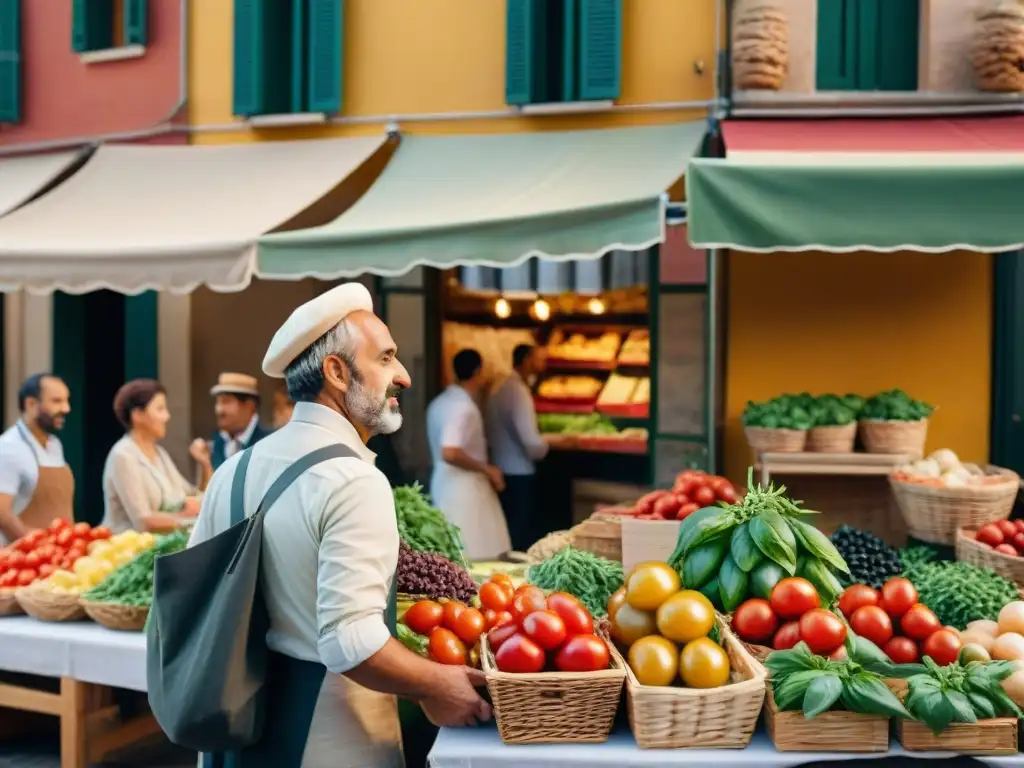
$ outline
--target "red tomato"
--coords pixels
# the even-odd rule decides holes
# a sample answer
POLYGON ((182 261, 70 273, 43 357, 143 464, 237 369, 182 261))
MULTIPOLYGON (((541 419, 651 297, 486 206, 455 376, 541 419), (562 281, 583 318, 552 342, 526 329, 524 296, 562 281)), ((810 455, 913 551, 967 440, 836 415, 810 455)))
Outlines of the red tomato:
POLYGON ((845 645, 841 645, 827 657, 833 661, 842 662, 848 660, 848 654, 845 645))
POLYGON ((1018 532, 1016 525, 1012 521, 1006 520, 999 520, 994 523, 1000 530, 1006 539, 1010 538, 1018 532))
POLYGON ((79 547, 77 544, 69 550, 67 556, 72 562, 76 561, 87 554, 87 550, 83 547, 79 547))
POLYGON ((18 571, 12 568, 4 572, 0 578, 0 588, 10 588, 16 586, 17 584, 18 571))
POLYGON ((557 592, 547 597, 547 608, 560 617, 566 628, 567 637, 581 634, 592 634, 594 630, 594 623, 591 615, 578 599, 568 593, 557 592))
POLYGON ((448 629, 453 630, 456 621, 458 617, 466 608, 465 604, 455 601, 443 603, 443 614, 442 625, 448 629))
POLYGON ((510 587, 513 587, 513 592, 514 590, 513 583, 511 578, 508 574, 500 572, 496 572, 491 576, 489 580, 493 582, 499 583, 506 584, 510 587))
POLYGON ((797 619, 807 612, 819 607, 820 603, 819 597, 813 585, 808 581, 800 577, 787 577, 778 582, 770 594, 771 607, 780 618, 787 619, 797 619))
POLYGON ((18 572, 17 583, 20 586, 26 586, 35 581, 38 577, 38 572, 34 569, 23 569, 18 572))
POLYGON ((499 671, 510 673, 534 673, 539 672, 543 669, 546 662, 545 652, 532 640, 522 634, 516 633, 504 642, 495 654, 495 663, 499 671))
POLYGON ((39 557, 40 562, 49 562, 52 558, 56 551, 56 545, 49 543, 43 544, 35 550, 35 554, 39 557))
POLYGON ((648 514, 652 512, 654 504, 657 500, 669 493, 669 491, 663 490, 657 490, 649 493, 640 498, 634 505, 634 509, 637 515, 648 514))
POLYGON ((587 672, 607 669, 609 665, 609 650, 605 641, 593 634, 581 634, 569 639, 556 655, 555 660, 555 665, 558 670, 565 672, 587 672))
POLYGON ((513 621, 500 624, 490 630, 487 635, 487 641, 492 653, 496 652, 506 640, 519 631, 519 626, 513 621))
POLYGON ((843 615, 849 618, 861 607, 866 606, 877 606, 880 600, 880 596, 878 592, 870 587, 862 584, 856 584, 849 587, 842 593, 839 603, 839 608, 843 615))
POLYGON ((717 495, 718 499, 729 504, 735 504, 738 500, 738 495, 731 484, 723 484, 717 491, 717 495))
POLYGON ((20 569, 25 566, 26 556, 22 551, 15 550, 15 551, 10 552, 7 558, 7 566, 11 569, 20 569))
POLYGON ((892 621, 882 608, 876 605, 863 605, 854 612, 850 619, 850 628, 859 636, 865 638, 881 648, 886 644, 893 635, 892 621))
POLYGON ((941 666, 946 666, 957 660, 962 644, 957 634, 944 629, 940 629, 929 636, 922 645, 922 655, 931 657, 935 663, 941 666))
POLYGON ((1018 518, 1012 522, 1014 522, 1019 532, 1024 532, 1024 518, 1018 518))
POLYGON ((435 629, 441 625, 444 617, 444 608, 436 601, 425 600, 416 603, 409 608, 404 615, 402 621, 415 633, 427 636, 435 629))
POLYGON ((900 664, 913 663, 917 661, 919 657, 917 645, 911 639, 904 637, 893 637, 885 645, 883 649, 887 656, 895 663, 900 664))
POLYGON ((82 522, 74 524, 73 529, 72 529, 76 538, 81 538, 88 539, 91 532, 91 527, 88 523, 82 522))
POLYGON ((45 563, 40 566, 38 570, 40 578, 47 578, 56 570, 54 566, 49 563, 45 563))
POLYGON ((763 599, 754 598, 746 601, 736 608, 732 618, 732 628, 742 640, 749 643, 762 644, 769 642, 774 635, 778 627, 778 620, 768 601, 763 599))
POLYGON ((493 611, 504 611, 508 609, 512 602, 512 598, 506 588, 497 582, 489 581, 480 586, 479 595, 481 604, 485 609, 489 609, 493 611))
POLYGON ((565 641, 567 636, 566 625, 559 615, 549 610, 535 611, 525 616, 522 622, 523 633, 546 651, 553 650, 561 646, 565 641))
POLYGON ((111 538, 112 534, 111 530, 105 526, 98 526, 91 529, 90 534, 91 540, 103 540, 111 538))
POLYGON ((34 547, 34 542, 30 534, 23 537, 14 542, 13 547, 18 551, 24 553, 30 552, 34 547))
POLYGON ((1004 543, 997 545, 994 549, 994 551, 1010 556, 1018 556, 1018 551, 1012 544, 1004 543))
POLYGON ((485 629, 488 631, 493 628, 514 621, 511 613, 507 611, 486 611, 484 615, 485 617, 485 629))
POLYGON ((716 493, 713 489, 706 486, 702 486, 693 491, 692 496, 693 501, 704 507, 713 505, 717 499, 716 493))
POLYGON ((904 635, 913 640, 922 641, 926 639, 933 633, 941 629, 941 624, 935 614, 927 607, 919 603, 912 606, 901 618, 900 625, 904 635))
POLYGON ((69 523, 63 519, 59 518, 54 518, 48 526, 48 530, 52 533, 56 534, 68 527, 69 523))
POLYGON ((1003 542, 1005 537, 1000 528, 991 522, 980 527, 976 534, 976 540, 991 547, 995 547, 1003 542))
POLYGON ((71 544, 74 539, 74 532, 69 528, 64 528, 57 534, 56 541, 57 545, 66 548, 70 548, 71 544))
POLYGON ((681 499, 673 494, 666 494, 655 501, 652 508, 652 512, 656 517, 667 520, 674 519, 682 505, 681 499))
POLYGON ((0 551, 0 574, 4 573, 7 569, 7 553, 0 551))
POLYGON ((35 569, 37 569, 43 561, 38 552, 39 551, 31 551, 25 555, 25 567, 35 569))
POLYGON ((1011 542, 1017 551, 1020 552, 1024 551, 1024 533, 1018 532, 1013 535, 1011 542))
POLYGON ((522 592, 514 598, 510 612, 517 623, 521 622, 526 615, 534 611, 547 609, 547 602, 542 591, 538 588, 532 587, 527 590, 522 592))
POLYGON ((428 642, 428 649, 430 658, 442 664, 449 665, 465 665, 467 656, 467 650, 465 644, 451 631, 442 627, 438 627, 431 632, 428 642))
POLYGON ((692 502, 682 505, 676 515, 676 520, 684 520, 699 509, 700 509, 700 505, 692 502))
POLYGON ((772 648, 776 650, 787 650, 792 648, 801 641, 799 621, 791 621, 781 626, 774 636, 772 643, 772 648))
POLYGON ((469 646, 474 645, 484 631, 486 626, 485 619, 482 613, 475 608, 468 607, 456 617, 454 624, 451 628, 454 633, 465 643, 469 646))
POLYGON ((799 621, 800 636, 813 653, 826 655, 832 652, 845 641, 847 633, 846 626, 839 617, 829 611, 822 609, 814 609, 804 614, 799 621))
POLYGON ((918 600, 917 590, 909 580, 901 577, 897 577, 889 580, 883 585, 881 606, 891 618, 895 619, 904 615, 918 600))

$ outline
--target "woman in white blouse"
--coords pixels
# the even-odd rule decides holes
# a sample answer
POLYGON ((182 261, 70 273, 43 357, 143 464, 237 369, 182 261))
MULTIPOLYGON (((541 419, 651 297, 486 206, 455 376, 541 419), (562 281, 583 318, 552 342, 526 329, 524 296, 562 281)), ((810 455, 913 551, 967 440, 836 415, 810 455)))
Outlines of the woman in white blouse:
POLYGON ((156 380, 138 379, 124 384, 115 395, 114 413, 127 432, 111 449, 104 468, 103 481, 105 504, 104 524, 116 533, 129 529, 154 532, 172 531, 199 513, 201 493, 179 473, 168 453, 158 444, 166 435, 169 418, 165 390, 156 380))

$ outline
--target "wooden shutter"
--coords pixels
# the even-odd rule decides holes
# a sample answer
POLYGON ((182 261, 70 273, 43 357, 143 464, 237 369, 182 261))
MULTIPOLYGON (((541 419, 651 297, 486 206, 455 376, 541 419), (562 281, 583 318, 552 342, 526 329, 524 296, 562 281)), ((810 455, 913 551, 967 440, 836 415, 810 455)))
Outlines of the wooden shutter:
POLYGON ((306 112, 308 78, 308 42, 311 32, 307 4, 306 0, 293 0, 291 11, 291 33, 289 57, 290 61, 290 112, 295 113, 306 112))
POLYGON ((561 87, 561 100, 567 102, 577 101, 579 97, 579 64, 580 58, 577 54, 580 22, 579 9, 579 0, 562 0, 563 6, 563 24, 562 31, 563 35, 561 57, 562 82, 561 87))
POLYGON ((538 44, 536 28, 539 11, 536 0, 507 0, 506 29, 506 103, 510 105, 525 105, 533 103, 536 96, 535 81, 537 76, 536 67, 536 48, 538 44))
POLYGON ((817 9, 816 84, 818 90, 857 90, 857 29, 858 25, 857 0, 818 0, 817 9))
POLYGON ((21 0, 0 0, 0 123, 17 123, 21 117, 21 90, 22 74, 21 51, 21 0))
POLYGON ((250 116, 264 113, 266 100, 263 63, 264 57, 264 0, 234 0, 233 45, 233 114, 241 116, 250 116))
POLYGON ((114 42, 114 0, 73 0, 72 13, 72 50, 79 53, 113 48, 114 42))
POLYGON ((621 81, 622 0, 578 0, 580 13, 579 36, 579 99, 584 100, 617 100, 621 95, 621 81))
MULTIPOLYGON (((876 42, 874 47, 876 67, 875 88, 885 91, 918 91, 918 70, 920 27, 919 0, 872 0, 877 6, 876 42)), ((868 30, 861 30, 862 38, 868 34, 868 30)))
POLYGON ((342 105, 343 30, 343 0, 309 0, 308 65, 308 80, 307 109, 312 112, 339 113, 342 105))
POLYGON ((148 42, 148 0, 123 0, 123 40, 125 45, 138 45, 145 46, 148 42))

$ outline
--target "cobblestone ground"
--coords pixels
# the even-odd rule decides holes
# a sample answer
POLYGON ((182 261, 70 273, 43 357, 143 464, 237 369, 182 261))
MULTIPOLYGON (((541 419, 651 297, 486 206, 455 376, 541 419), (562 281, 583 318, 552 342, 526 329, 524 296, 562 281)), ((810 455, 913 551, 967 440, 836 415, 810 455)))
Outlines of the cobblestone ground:
MULTIPOLYGON (((158 742, 125 752, 110 761, 99 764, 93 768, 196 768, 196 759, 194 754, 165 743, 158 742)), ((60 768, 59 746, 51 739, 20 742, 10 742, 0 745, 0 768, 60 768)))

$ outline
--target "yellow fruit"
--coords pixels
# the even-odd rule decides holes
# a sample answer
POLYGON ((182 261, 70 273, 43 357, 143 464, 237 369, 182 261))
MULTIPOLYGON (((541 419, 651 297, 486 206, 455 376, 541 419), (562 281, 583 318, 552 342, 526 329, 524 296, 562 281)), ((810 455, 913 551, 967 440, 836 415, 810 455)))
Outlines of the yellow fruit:
POLYGON ((120 566, 125 564, 131 561, 134 556, 129 552, 118 552, 115 556, 115 565, 120 566))
POLYGON ((139 537, 139 545, 141 549, 150 549, 155 543, 155 536, 149 532, 143 532, 139 537))
POLYGON ((680 581, 678 573, 665 562, 646 562, 635 567, 626 583, 626 603, 640 611, 654 611, 671 596, 680 590, 680 581))
POLYGON ((626 593, 625 586, 622 586, 613 593, 608 602, 607 607, 607 614, 609 619, 613 618, 617 611, 625 601, 626 593))
POLYGON ((685 646, 680 656, 679 669, 683 681, 688 687, 704 689, 719 687, 727 683, 730 675, 730 665, 728 657, 724 650, 709 638, 703 637, 692 641, 685 646))
POLYGON ((715 619, 715 611, 711 602, 702 594, 693 590, 683 590, 670 597, 657 609, 656 620, 659 633, 672 641, 684 644, 707 635, 712 629, 715 619))
POLYGON ((108 541, 104 540, 99 540, 90 543, 88 546, 88 551, 91 556, 97 557, 101 557, 106 554, 116 551, 115 546, 108 541))
POLYGON ((74 574, 66 570, 58 570, 51 575, 47 580, 47 584, 57 587, 66 588, 75 584, 77 580, 74 574))
POLYGON ((631 669, 641 685, 658 686, 670 686, 677 676, 679 653, 675 645, 664 637, 653 635, 638 639, 629 649, 628 660, 631 669))
POLYGON ((646 636, 655 634, 657 632, 654 614, 649 612, 640 611, 625 603, 619 607, 611 621, 611 633, 614 640, 620 644, 629 647, 635 642, 646 636))
POLYGON ((94 572, 100 567, 98 561, 90 556, 80 557, 75 563, 73 567, 74 573, 81 575, 85 575, 94 572))

